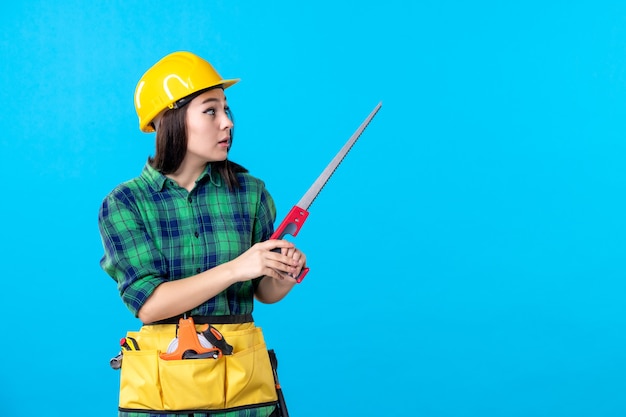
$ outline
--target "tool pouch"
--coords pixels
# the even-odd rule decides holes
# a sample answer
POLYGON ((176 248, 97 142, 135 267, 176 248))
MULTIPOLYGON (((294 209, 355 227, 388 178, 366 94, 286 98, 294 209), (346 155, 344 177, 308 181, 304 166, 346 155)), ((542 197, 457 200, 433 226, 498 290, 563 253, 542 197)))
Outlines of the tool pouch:
POLYGON ((276 404, 277 396, 270 360, 261 329, 252 323, 231 324, 214 324, 233 348, 233 355, 224 355, 219 358, 171 360, 162 360, 159 355, 166 352, 167 346, 176 334, 176 325, 164 324, 143 326, 139 332, 127 332, 127 337, 134 337, 141 349, 124 352, 121 370, 119 407, 119 411, 169 411, 182 413, 224 411, 276 404))

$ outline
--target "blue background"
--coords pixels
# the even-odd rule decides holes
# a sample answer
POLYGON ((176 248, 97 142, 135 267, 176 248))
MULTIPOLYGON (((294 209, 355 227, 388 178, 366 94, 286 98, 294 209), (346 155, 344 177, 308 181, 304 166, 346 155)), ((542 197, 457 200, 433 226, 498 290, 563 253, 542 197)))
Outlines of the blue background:
POLYGON ((308 222, 294 241, 308 254, 311 271, 306 280, 278 305, 258 305, 255 317, 278 356, 280 377, 292 416, 398 415, 439 417, 626 416, 625 212, 626 104, 626 2, 607 2, 369 1, 340 2, 114 1, 100 2, 28 0, 0 6, 0 97, 3 106, 0 163, 3 170, 0 315, 4 320, 0 400, 2 416, 115 416, 119 374, 107 366, 126 330, 140 327, 120 301, 113 281, 98 267, 102 252, 96 216, 102 198, 117 184, 137 175, 153 149, 153 137, 139 132, 132 99, 136 82, 145 70, 168 52, 188 49, 210 60, 223 76, 243 79, 227 93, 238 124, 232 157, 266 182, 276 201, 281 219, 379 100, 382 109, 312 207, 308 222))

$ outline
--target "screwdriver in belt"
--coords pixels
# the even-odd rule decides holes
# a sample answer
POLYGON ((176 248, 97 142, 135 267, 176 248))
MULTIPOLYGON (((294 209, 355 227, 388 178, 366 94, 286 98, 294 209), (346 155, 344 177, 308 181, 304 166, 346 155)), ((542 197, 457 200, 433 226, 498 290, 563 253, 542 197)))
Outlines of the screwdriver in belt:
POLYGON ((123 350, 140 350, 137 342, 134 338, 130 337, 124 337, 120 339, 120 346, 121 346, 123 350))
POLYGON ((130 337, 120 339, 120 345, 122 349, 119 354, 110 360, 110 364, 111 368, 116 369, 120 369, 122 364, 123 350, 140 350, 137 341, 131 337, 130 337))

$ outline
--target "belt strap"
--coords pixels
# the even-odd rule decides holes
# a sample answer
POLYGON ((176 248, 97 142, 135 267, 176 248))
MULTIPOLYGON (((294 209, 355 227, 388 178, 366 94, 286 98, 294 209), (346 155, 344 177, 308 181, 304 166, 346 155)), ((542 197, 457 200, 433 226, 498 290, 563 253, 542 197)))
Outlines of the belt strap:
MULTIPOLYGON (((236 324, 254 322, 252 314, 248 314, 234 315, 203 316, 188 316, 194 319, 193 320, 195 324, 236 324)), ((149 324, 151 325, 166 324, 178 324, 180 319, 185 317, 182 315, 174 317, 166 319, 160 320, 149 324)))

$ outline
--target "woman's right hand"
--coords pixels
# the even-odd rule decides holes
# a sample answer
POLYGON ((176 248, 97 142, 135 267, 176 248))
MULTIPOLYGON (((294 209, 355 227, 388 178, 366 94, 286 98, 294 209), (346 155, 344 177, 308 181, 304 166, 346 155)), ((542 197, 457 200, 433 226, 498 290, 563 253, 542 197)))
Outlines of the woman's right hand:
POLYGON ((235 282, 248 281, 257 277, 266 276, 281 279, 281 274, 285 276, 296 272, 298 261, 287 255, 290 248, 294 248, 293 244, 285 240, 269 240, 254 245, 238 257, 229 262, 224 263, 195 275, 184 279, 163 282, 157 287, 139 310, 138 316, 143 323, 150 323, 186 312, 214 297, 235 282), (285 255, 280 252, 284 249, 285 255), (278 248, 277 252, 271 251, 278 248))
POLYGON ((291 242, 285 240, 271 239, 254 245, 249 249, 231 262, 237 277, 237 281, 246 281, 263 276, 269 276, 278 279, 282 279, 280 273, 285 274, 294 274, 298 266, 298 261, 289 256, 281 254, 280 249, 290 249, 295 247, 291 242), (273 252, 274 249, 279 249, 279 251, 273 252))

